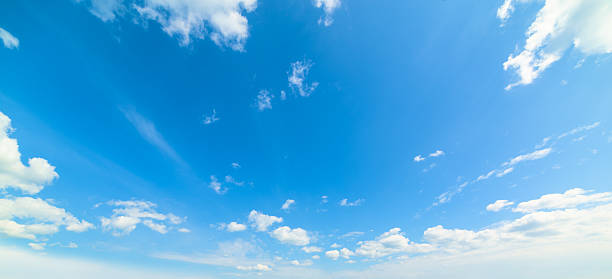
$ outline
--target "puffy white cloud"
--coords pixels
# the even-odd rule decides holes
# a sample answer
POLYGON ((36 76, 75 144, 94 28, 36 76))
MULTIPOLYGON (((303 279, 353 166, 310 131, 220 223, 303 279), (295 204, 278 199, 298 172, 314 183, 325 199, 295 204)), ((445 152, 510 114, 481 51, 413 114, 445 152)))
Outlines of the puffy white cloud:
POLYGON ((341 6, 341 1, 339 0, 315 0, 314 4, 317 8, 321 8, 325 11, 325 16, 319 19, 319 24, 324 24, 324 26, 329 26, 333 23, 333 19, 332 16, 335 10, 341 6))
POLYGON ((313 262, 312 260, 305 260, 301 262, 297 260, 293 260, 290 262, 292 265, 299 266, 310 266, 314 263, 313 262))
POLYGON ((256 98, 256 104, 257 108, 259 111, 263 111, 267 109, 272 109, 272 106, 271 102, 273 97, 275 96, 271 95, 269 91, 264 89, 265 90, 260 90, 256 98))
POLYGON ((276 239, 283 243, 298 246, 304 246, 310 244, 310 238, 308 235, 307 231, 301 228, 292 229, 288 226, 284 226, 276 229, 269 234, 276 239))
POLYGON ((235 222, 229 222, 231 223, 227 224, 226 228, 228 232, 237 232, 246 230, 246 225, 235 222))
POLYGON ((24 165, 21 160, 21 154, 19 151, 19 146, 16 139, 8 137, 13 130, 10 118, 0 111, 0 190, 10 188, 18 189, 24 193, 31 194, 35 194, 41 191, 45 186, 60 176, 55 171, 55 167, 51 165, 44 158, 30 158, 28 161, 28 166, 24 165))
POLYGON ((34 250, 40 251, 45 249, 46 243, 28 243, 28 247, 29 246, 34 250))
POLYGON ((342 248, 340 251, 340 257, 347 259, 351 258, 350 257, 355 255, 356 254, 352 251, 346 248, 342 248))
POLYGON ((403 235, 400 228, 394 228, 384 233, 374 240, 368 241, 362 241, 358 242, 359 246, 355 251, 357 255, 373 258, 378 258, 397 253, 415 253, 427 251, 431 248, 429 244, 418 244, 411 241, 403 235))
POLYGON ((18 48, 19 46, 19 40, 10 33, 4 29, 2 28, 0 28, 0 38, 3 42, 3 44, 6 48, 13 49, 18 48))
MULTIPOLYGON (((520 80, 507 86, 507 91, 515 86, 530 84, 545 70, 552 64, 562 58, 565 51, 570 48, 576 49, 586 56, 612 53, 612 37, 608 34, 612 27, 612 6, 608 0, 545 0, 535 19, 526 32, 527 38, 524 45, 524 49, 517 55, 510 55, 503 65, 505 70, 514 69, 520 80)), ((506 0, 498 10, 498 17, 504 22, 511 16, 515 3, 542 2, 534 0, 506 0)))
POLYGON ((365 202, 365 200, 363 199, 358 199, 352 202, 349 202, 347 198, 343 199, 339 202, 340 207, 341 206, 346 207, 352 207, 359 206, 365 202))
POLYGON ((337 260, 340 256, 340 252, 337 250, 330 250, 325 252, 325 256, 333 260, 337 260))
POLYGON ((507 200, 498 200, 493 203, 488 205, 487 205, 486 209, 487 211, 498 212, 505 208, 514 204, 514 202, 511 202, 507 200))
POLYGON ((285 210, 289 210, 292 205, 295 204, 295 200, 289 199, 288 200, 287 199, 283 205, 282 205, 281 209, 285 210))
POLYGON ((436 151, 430 154, 429 157, 437 157, 445 155, 445 152, 441 150, 436 150, 436 151))
POLYGON ((218 180, 216 176, 212 175, 210 177, 209 188, 213 189, 216 193, 222 195, 226 193, 228 188, 222 187, 222 185, 218 180))
POLYGON ((107 205, 117 207, 112 210, 113 214, 109 217, 101 217, 100 219, 103 230, 108 231, 112 231, 112 235, 119 236, 128 234, 136 229, 137 225, 142 224, 150 229, 163 234, 167 233, 170 225, 177 225, 183 222, 183 219, 171 213, 165 214, 159 213, 154 209, 157 205, 148 201, 143 201, 131 200, 129 201, 110 201, 106 203, 107 205))
POLYGON ((310 70, 313 65, 312 61, 308 60, 301 61, 297 61, 291 64, 291 69, 290 73, 288 77, 289 86, 293 91, 295 93, 302 97, 306 97, 310 95, 318 86, 318 82, 314 82, 310 84, 306 81, 308 74, 310 70))
POLYGON ((413 159, 415 162, 420 162, 425 160, 425 158, 420 155, 415 156, 413 159))
POLYGON ((525 213, 545 210, 574 208, 580 206, 612 201, 612 193, 610 192, 588 194, 592 192, 579 188, 573 188, 561 194, 551 194, 543 195, 538 199, 519 203, 512 211, 525 213))
POLYGON ((256 211, 257 210, 253 210, 249 213, 248 220, 252 227, 253 227, 258 231, 267 231, 269 227, 276 223, 280 223, 283 222, 283 218, 281 217, 272 216, 261 213, 256 211))
POLYGON ((315 253, 322 252, 322 248, 314 246, 305 246, 307 247, 302 247, 302 250, 306 253, 315 253))
POLYGON ((143 1, 133 0, 76 0, 87 3, 92 13, 104 21, 114 21, 118 16, 138 14, 141 19, 156 21, 168 35, 178 38, 181 45, 188 45, 194 39, 201 39, 208 35, 218 46, 228 46, 237 51, 242 51, 249 35, 248 19, 243 14, 254 11, 257 6, 257 0, 147 0, 143 1))

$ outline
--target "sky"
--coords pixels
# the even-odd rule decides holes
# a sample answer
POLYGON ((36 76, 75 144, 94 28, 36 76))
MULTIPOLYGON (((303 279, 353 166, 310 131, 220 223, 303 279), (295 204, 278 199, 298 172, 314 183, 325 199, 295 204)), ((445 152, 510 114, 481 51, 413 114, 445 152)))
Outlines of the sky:
POLYGON ((386 1, 324 0, 269 1, 265 0, 3 0, 0 7, 0 278, 178 278, 182 279, 237 278, 433 278, 610 278, 612 250, 612 85, 612 2, 605 0, 386 1))

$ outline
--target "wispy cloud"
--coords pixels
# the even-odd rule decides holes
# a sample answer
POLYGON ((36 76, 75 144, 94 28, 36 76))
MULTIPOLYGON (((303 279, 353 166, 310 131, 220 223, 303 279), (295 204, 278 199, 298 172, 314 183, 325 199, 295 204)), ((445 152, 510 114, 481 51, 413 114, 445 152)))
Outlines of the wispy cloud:
POLYGON ((307 80, 309 72, 313 64, 311 60, 304 60, 302 61, 297 61, 291 64, 291 69, 290 73, 288 77, 289 86, 293 91, 295 93, 302 97, 308 97, 318 86, 318 82, 313 82, 309 84, 307 80))
POLYGON ((6 48, 13 49, 18 48, 19 46, 19 40, 10 33, 4 29, 2 28, 0 28, 0 38, 3 42, 3 44, 6 48))
POLYGON ((332 16, 336 9, 338 9, 341 5, 341 1, 339 0, 315 0, 314 3, 315 6, 324 10, 325 15, 319 19, 318 23, 323 25, 327 27, 328 26, 330 26, 333 22, 333 18, 332 16))
POLYGON ((346 198, 344 199, 342 199, 339 203, 340 206, 347 207, 353 207, 362 205, 365 201, 364 199, 358 199, 354 201, 350 201, 346 198))
POLYGON ((157 148, 163 153, 177 162, 181 164, 185 164, 184 162, 177 153, 168 143, 152 122, 141 115, 133 109, 121 108, 121 110, 126 118, 136 129, 141 136, 148 142, 157 148))
POLYGON ((209 125, 220 120, 220 118, 218 118, 216 114, 216 110, 214 109, 213 109, 211 114, 209 115, 205 115, 202 123, 205 125, 209 125))
POLYGON ((256 98, 256 106, 259 111, 263 111, 267 109, 272 109, 272 104, 271 102, 273 97, 275 96, 271 95, 269 91, 264 89, 265 90, 260 90, 256 98))

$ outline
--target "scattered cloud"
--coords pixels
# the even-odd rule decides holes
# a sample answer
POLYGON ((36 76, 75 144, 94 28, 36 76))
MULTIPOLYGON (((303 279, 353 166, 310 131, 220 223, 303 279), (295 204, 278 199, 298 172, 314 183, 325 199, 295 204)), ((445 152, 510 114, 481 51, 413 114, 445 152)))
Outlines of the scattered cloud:
POLYGON ((315 253, 322 252, 322 248, 314 246, 306 246, 301 249, 306 253, 315 253))
POLYGON ((337 250, 330 250, 325 252, 325 256, 333 260, 337 260, 340 256, 340 252, 337 250))
POLYGON ((497 201, 491 204, 487 205, 486 209, 487 211, 498 212, 505 208, 510 206, 514 204, 514 202, 511 202, 507 200, 497 200, 497 201))
POLYGON ((413 158, 413 161, 418 163, 419 162, 425 161, 428 158, 434 158, 438 157, 443 156, 446 154, 444 151, 440 150, 436 150, 436 151, 431 153, 425 157, 425 156, 419 154, 413 158))
POLYGON ((165 214, 160 213, 155 210, 156 204, 148 201, 130 200, 128 201, 110 201, 105 204, 116 208, 112 210, 113 214, 109 217, 100 217, 101 224, 104 231, 111 231, 114 236, 120 236, 129 234, 136 229, 137 225, 141 224, 161 234, 165 234, 175 225, 181 224, 185 219, 171 213, 165 214))
POLYGON ((29 246, 34 250, 40 251, 45 249, 46 243, 28 243, 28 247, 29 246))
POLYGON ((315 7, 323 9, 325 15, 318 20, 319 24, 323 24, 325 27, 329 26, 333 23, 333 19, 332 16, 336 9, 338 9, 341 5, 341 1, 339 0, 315 0, 314 3, 315 7))
POLYGON ((420 155, 415 156, 413 159, 415 162, 420 162, 425 160, 425 158, 420 155))
POLYGON ((189 45, 193 39, 202 39, 207 36, 218 45, 222 47, 226 46, 238 51, 243 51, 249 32, 248 21, 244 14, 254 11, 257 6, 257 0, 237 0, 233 1, 219 0, 203 0, 199 1, 183 0, 162 0, 148 1, 126 0, 109 0, 105 1, 95 0, 80 0, 76 2, 85 3, 93 14, 105 22, 112 22, 118 17, 135 15, 134 22, 141 22, 145 24, 147 20, 156 21, 165 33, 179 40, 180 45, 185 46, 189 45))
POLYGON ((263 89, 265 90, 260 90, 256 98, 256 104, 257 108, 259 111, 263 111, 267 109, 272 109, 271 99, 275 97, 268 92, 270 91, 263 89))
POLYGON ((510 18, 516 3, 534 2, 539 3, 543 2, 543 6, 539 11, 535 19, 526 32, 526 39, 524 49, 517 55, 511 54, 503 65, 505 70, 513 69, 519 77, 519 81, 509 84, 505 90, 509 90, 518 85, 525 85, 530 84, 555 62, 561 59, 567 49, 574 48, 586 56, 612 53, 612 40, 607 31, 612 29, 612 7, 607 0, 576 1, 572 0, 547 0, 543 1, 529 0, 506 0, 498 10, 497 15, 502 21, 502 25, 510 18))
POLYGON ((283 218, 281 217, 272 216, 257 212, 258 211, 252 210, 248 216, 248 220, 252 227, 254 227, 257 231, 264 232, 262 231, 267 231, 269 227, 276 223, 280 223, 283 222, 283 218))
POLYGON ((19 46, 19 40, 10 33, 4 29, 2 28, 0 28, 0 38, 3 42, 3 44, 6 48, 13 49, 18 48, 19 46))
POLYGON ((273 270, 267 265, 261 264, 255 264, 257 265, 247 266, 243 266, 241 265, 235 267, 239 270, 246 271, 269 271, 273 270))
POLYGON ((222 186, 221 182, 219 182, 216 176, 212 175, 210 177, 209 188, 213 189, 217 194, 222 195, 226 193, 228 189, 222 186))
POLYGON ((429 157, 437 157, 445 155, 445 152, 441 150, 438 150, 434 152, 429 155, 429 157))
POLYGON ((344 258, 345 259, 349 259, 350 257, 355 255, 355 253, 349 249, 345 248, 341 248, 343 249, 340 249, 340 257, 344 258))
POLYGON ((321 197, 321 202, 325 204, 326 203, 328 203, 328 196, 325 195, 321 197))
POLYGON ((338 238, 352 238, 364 235, 364 232, 356 231, 352 232, 349 232, 342 235, 338 238))
POLYGON ((241 166, 238 162, 234 162, 231 164, 232 168, 236 169, 241 168, 241 166))
POLYGON ((359 206, 365 202, 365 200, 363 199, 358 199, 352 202, 348 201, 348 199, 346 198, 344 199, 342 199, 339 203, 340 206, 347 207, 352 207, 359 206))
POLYGON ((309 84, 306 80, 308 78, 308 74, 310 70, 313 65, 312 61, 308 60, 304 60, 302 61, 297 61, 291 64, 291 70, 288 77, 289 85, 293 92, 297 94, 302 97, 307 97, 318 87, 318 82, 313 82, 309 84))
POLYGON ((235 222, 230 222, 230 223, 223 227, 229 232, 237 232, 246 230, 247 226, 246 225, 235 222))
POLYGON ((425 252, 431 250, 431 245, 427 244, 419 244, 412 242, 407 238, 405 237, 400 228, 394 228, 384 233, 374 240, 368 241, 362 241, 358 242, 359 247, 356 250, 356 254, 370 258, 378 258, 397 253, 416 253, 425 252))
POLYGON ((509 168, 508 168, 502 171, 498 172, 497 171, 496 177, 502 177, 508 174, 513 172, 515 168, 511 167, 509 168))
POLYGON ((558 136, 558 139, 562 139, 568 136, 571 136, 576 134, 579 133, 591 130, 598 127, 600 124, 600 122, 594 122, 593 124, 582 126, 575 128, 558 136))
POLYGON ((287 244, 298 246, 304 246, 310 244, 310 238, 308 235, 307 231, 301 228, 292 229, 287 226, 282 226, 269 233, 272 237, 278 240, 282 243, 287 244))
POLYGON ((243 181, 237 181, 236 179, 229 175, 225 176, 225 182, 238 186, 244 186, 245 182, 243 181))
POLYGON ((289 210, 292 205, 295 204, 295 200, 289 199, 288 200, 287 199, 283 205, 282 205, 281 209, 285 210, 289 210))
POLYGON ((216 114, 216 111, 217 110, 213 109, 211 115, 205 115, 203 120, 203 124, 205 125, 209 125, 220 120, 220 118, 218 118, 216 114))
POLYGON ((589 194, 594 191, 589 191, 579 188, 573 188, 561 194, 552 194, 544 195, 538 199, 520 203, 513 210, 514 212, 529 213, 538 211, 547 210, 575 208, 579 206, 607 202, 612 202, 612 193, 608 192, 589 194))

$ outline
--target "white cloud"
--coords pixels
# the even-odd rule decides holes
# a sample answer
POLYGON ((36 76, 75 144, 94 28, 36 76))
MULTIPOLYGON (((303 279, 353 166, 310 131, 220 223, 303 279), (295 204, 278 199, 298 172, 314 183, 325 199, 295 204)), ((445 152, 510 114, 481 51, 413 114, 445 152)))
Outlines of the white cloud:
POLYGON ((588 205, 596 203, 608 202, 612 201, 612 193, 608 192, 589 194, 593 191, 587 191, 580 188, 573 188, 561 194, 552 194, 544 195, 538 199, 519 203, 512 211, 526 213, 545 210, 575 208, 582 205, 588 205))
POLYGON ((0 232, 8 235, 14 237, 30 239, 36 239, 36 235, 41 234, 53 234, 59 231, 59 226, 64 226, 66 230, 76 232, 82 232, 93 228, 93 225, 83 220, 79 220, 65 210, 54 206, 39 198, 23 197, 8 199, 0 199, 0 232), (29 221, 25 224, 18 223, 14 220, 18 220, 29 221))
POLYGON ((227 46, 238 51, 242 51, 249 35, 248 21, 244 14, 254 11, 257 6, 257 0, 149 0, 145 1, 127 0, 76 0, 88 3, 91 12, 105 22, 114 20, 118 17, 125 15, 138 15, 135 22, 141 19, 154 21, 158 23, 164 32, 173 37, 177 37, 181 45, 189 45, 193 39, 203 39, 207 34, 218 46, 227 46))
POLYGON ((514 202, 511 202, 507 200, 497 200, 497 201, 491 204, 487 205, 486 209, 487 211, 498 212, 505 208, 514 204, 514 202))
POLYGON ((340 251, 340 256, 345 259, 349 259, 350 257, 355 255, 356 254, 352 251, 346 248, 342 248, 340 251))
POLYGON ((322 252, 322 248, 314 246, 306 246, 301 249, 306 253, 315 253, 322 252))
POLYGON ((241 165, 239 163, 235 162, 234 162, 231 164, 232 168, 236 169, 241 168, 241 165))
POLYGON ((290 262, 292 265, 299 266, 310 266, 314 263, 313 262, 312 260, 306 260, 301 262, 297 260, 294 260, 290 262))
POLYGON ((313 259, 317 260, 321 258, 320 257, 319 255, 313 255, 312 258, 313 259))
POLYGON ((237 232, 246 230, 246 225, 235 222, 229 222, 231 223, 227 224, 226 228, 228 232, 237 232))
POLYGON ((259 111, 263 111, 267 109, 272 109, 271 99, 275 97, 268 92, 270 91, 263 89, 265 90, 260 90, 256 98, 256 104, 257 108, 259 111))
POLYGON ((505 166, 512 166, 524 161, 528 161, 537 160, 544 158, 550 154, 552 150, 552 148, 547 148, 545 149, 537 150, 533 152, 527 154, 523 154, 513 158, 509 161, 503 164, 505 166))
POLYGON ((407 238, 404 235, 399 228, 394 228, 384 233, 374 240, 368 241, 362 241, 358 242, 359 246, 355 251, 358 255, 371 258, 378 258, 397 253, 416 253, 428 251, 431 247, 427 244, 419 244, 412 242, 407 238))
POLYGON ((19 46, 19 40, 10 33, 4 29, 2 28, 0 28, 0 38, 3 42, 3 44, 6 48, 13 49, 18 48, 19 46))
POLYGON ((157 205, 148 201, 143 201, 132 200, 128 201, 110 201, 105 204, 115 207, 112 211, 114 213, 109 217, 101 217, 100 219, 103 230, 107 231, 111 231, 114 236, 126 235, 130 233, 136 228, 138 224, 142 224, 150 229, 158 232, 164 234, 168 232, 169 226, 181 224, 184 218, 181 218, 171 213, 165 214, 159 213, 154 209, 157 205))
POLYGON ((245 182, 243 181, 238 181, 233 177, 229 175, 228 175, 226 176, 225 177, 225 182, 236 185, 237 186, 244 186, 245 182))
POLYGON ((308 74, 310 70, 313 65, 312 61, 308 60, 304 60, 302 61, 297 61, 291 64, 291 71, 288 77, 289 86, 293 91, 295 93, 302 97, 306 97, 310 95, 318 86, 318 82, 314 82, 310 84, 306 81, 308 74))
POLYGON ((349 232, 344 234, 339 237, 340 238, 352 238, 360 236, 364 234, 364 232, 356 231, 352 231, 354 232, 349 232))
POLYGON ((365 202, 365 200, 363 199, 358 199, 352 202, 349 202, 347 198, 343 199, 339 202, 340 207, 341 206, 346 207, 352 207, 359 206, 365 202))
POLYGON ((192 231, 186 228, 180 228, 176 231, 183 233, 189 233, 192 231))
POLYGON ((568 136, 574 135, 578 133, 591 130, 598 127, 600 124, 600 122, 595 122, 595 123, 588 125, 577 127, 573 129, 558 136, 558 139, 560 139, 564 138, 568 136))
POLYGON ((288 200, 287 199, 283 205, 282 205, 281 209, 285 210, 289 210, 292 205, 295 204, 295 200, 289 199, 288 200))
POLYGON ((334 243, 331 245, 330 246, 330 247, 336 249, 336 248, 340 248, 342 246, 338 245, 340 244, 334 243))
POLYGON ((288 226, 284 226, 276 229, 269 234, 276 239, 283 243, 298 246, 304 246, 310 244, 310 238, 306 230, 300 228, 292 229, 288 226))
POLYGON ((425 158, 420 155, 415 156, 413 159, 415 162, 420 162, 425 160, 425 158))
POLYGON ((203 124, 205 125, 209 125, 220 120, 220 118, 218 118, 216 114, 216 111, 217 110, 213 109, 211 115, 205 115, 203 120, 203 124))
POLYGON ((179 163, 184 164, 183 160, 179 156, 176 152, 167 142, 162 135, 157 129, 153 123, 135 111, 128 109, 121 109, 121 110, 126 118, 136 129, 143 138, 151 144, 158 148, 162 152, 179 163))
POLYGON ((515 168, 511 167, 506 169, 502 171, 501 171, 496 174, 496 177, 502 177, 513 172, 515 168))
MULTIPOLYGON (((507 91, 516 85, 526 85, 532 83, 545 70, 552 64, 562 58, 567 49, 573 48, 581 52, 584 56, 612 53, 612 36, 609 36, 609 32, 612 28, 612 21, 608 20, 612 17, 612 7, 608 0, 545 0, 535 19, 526 32, 527 37, 523 50, 517 55, 510 55, 503 65, 505 70, 514 69, 521 80, 506 86, 507 91)), ((543 2, 534 0, 506 0, 498 10, 498 17, 504 22, 509 18, 514 8, 514 3, 543 2)))
POLYGON ((314 3, 315 7, 324 9, 325 15, 325 16, 319 19, 319 24, 324 24, 324 26, 329 26, 333 23, 333 19, 332 16, 335 10, 341 6, 341 1, 339 0, 314 0, 314 3))
POLYGON ((341 253, 337 250, 330 250, 325 252, 325 256, 333 260, 337 260, 339 258, 340 254, 341 253))
POLYGON ((13 131, 10 118, 0 111, 0 190, 10 188, 18 189, 24 193, 31 194, 35 194, 41 191, 45 186, 60 176, 55 171, 55 167, 51 165, 44 158, 30 158, 28 161, 28 166, 22 163, 17 140, 9 137, 10 133, 13 131))
POLYGON ((34 250, 40 251, 45 249, 46 243, 28 243, 28 247, 29 246, 34 250))
POLYGON ((228 188, 222 187, 222 185, 214 175, 210 177, 209 188, 213 189, 216 193, 222 195, 226 193, 228 188))
POLYGON ((258 211, 252 210, 248 216, 248 220, 252 227, 256 228, 257 231, 267 231, 269 227, 276 223, 280 223, 283 222, 283 218, 281 217, 272 216, 257 212, 258 211))
POLYGON ((239 266, 235 267, 239 270, 246 271, 268 271, 272 270, 268 265, 260 264, 255 264, 257 265, 247 266, 239 266))
POLYGON ((437 157, 445 155, 445 152, 441 150, 436 150, 436 151, 430 154, 429 157, 437 157))
POLYGON ((325 196, 321 196, 321 202, 323 203, 327 203, 328 201, 328 196, 324 195, 325 196))

